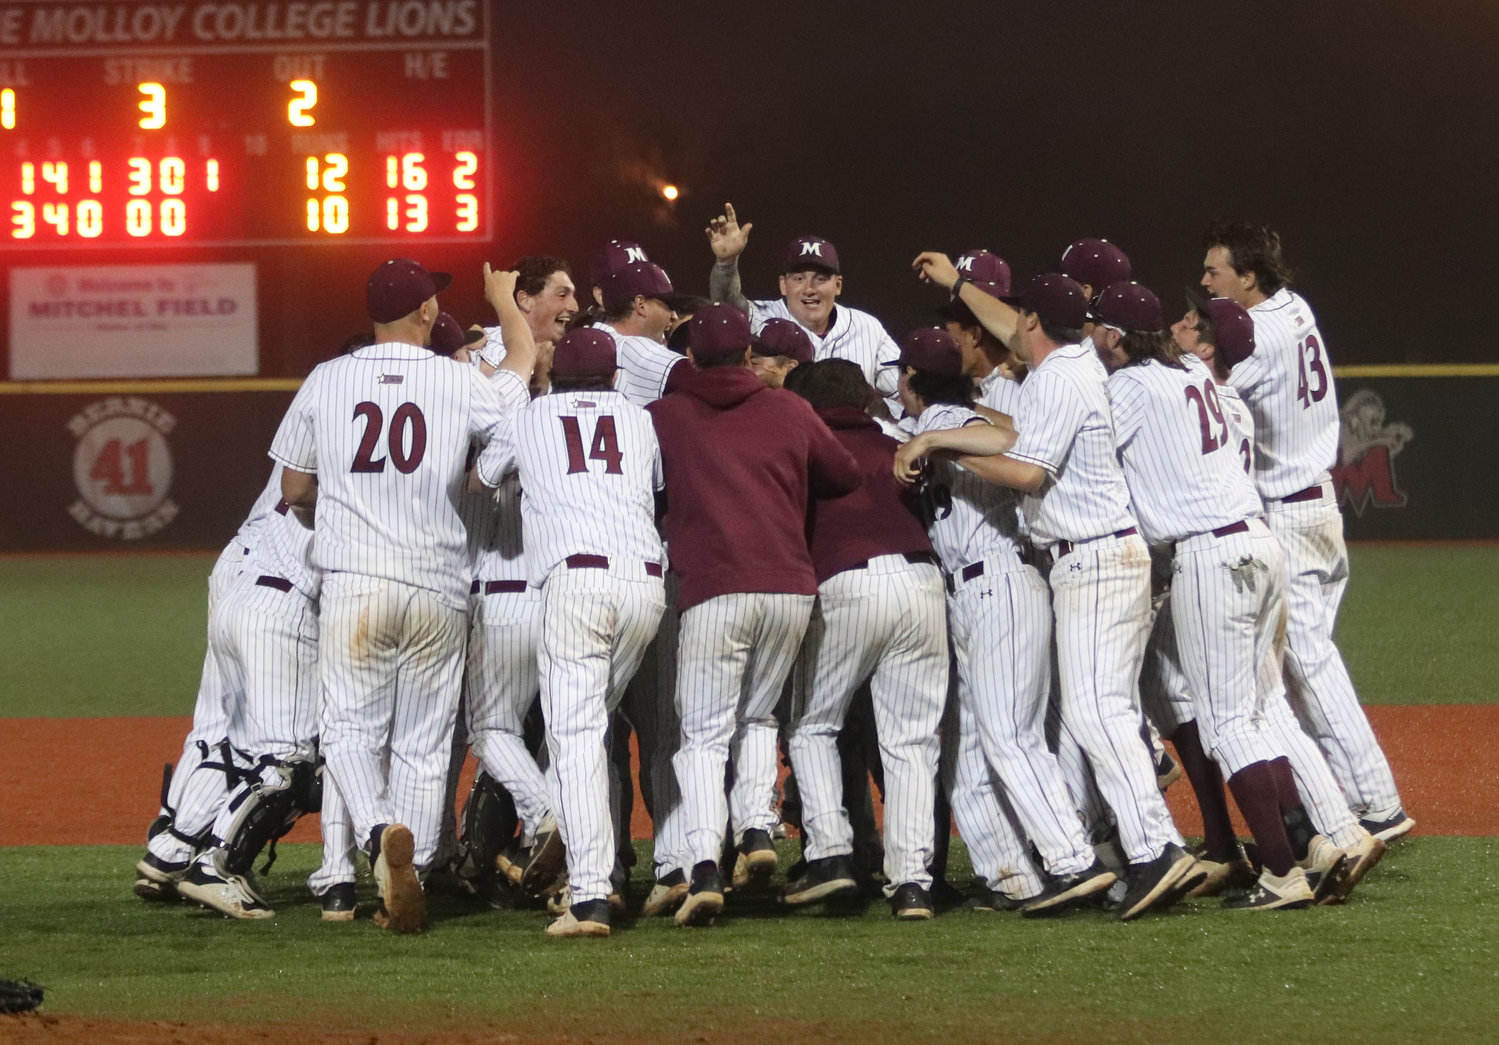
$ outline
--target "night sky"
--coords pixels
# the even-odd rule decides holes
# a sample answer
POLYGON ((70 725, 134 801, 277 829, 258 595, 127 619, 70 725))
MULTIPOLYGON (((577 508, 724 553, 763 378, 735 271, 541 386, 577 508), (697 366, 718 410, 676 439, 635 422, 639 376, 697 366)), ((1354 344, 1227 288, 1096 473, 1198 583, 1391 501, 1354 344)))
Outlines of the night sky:
POLYGON ((677 2, 630 5, 585 2, 501 13, 496 56, 500 226, 495 261, 535 251, 567 255, 582 277, 593 249, 611 238, 638 239, 684 290, 704 292, 711 259, 702 230, 727 198, 755 228, 742 267, 749 296, 773 296, 776 255, 787 238, 812 231, 836 242, 846 270, 845 302, 876 312, 896 335, 928 319, 934 295, 908 275, 907 263, 920 249, 990 248, 1009 260, 1019 281, 1054 266, 1067 242, 1090 234, 1119 243, 1173 313, 1200 272, 1202 228, 1215 216, 1248 216, 1274 225, 1339 363, 1473 361, 1491 359, 1483 291, 1495 267, 1499 5, 1484 2, 1241 4, 1162 2, 725 5, 677 2), (655 193, 661 180, 681 185, 683 197, 669 207, 655 193))

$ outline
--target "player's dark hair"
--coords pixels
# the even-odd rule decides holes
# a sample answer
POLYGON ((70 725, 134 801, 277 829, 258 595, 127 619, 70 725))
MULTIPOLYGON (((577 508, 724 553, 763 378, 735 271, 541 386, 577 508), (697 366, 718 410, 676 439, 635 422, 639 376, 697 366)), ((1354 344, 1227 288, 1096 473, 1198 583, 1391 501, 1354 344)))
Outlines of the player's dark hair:
POLYGON ((680 355, 685 355, 690 345, 690 324, 684 320, 678 323, 668 336, 667 347, 680 355))
POLYGON ((915 370, 908 377, 909 388, 928 405, 947 404, 968 406, 976 399, 976 389, 971 378, 965 375, 947 375, 915 370))
POLYGON ((518 274, 515 290, 516 294, 523 293, 533 297, 540 294, 553 274, 560 271, 572 279, 572 272, 567 261, 559 257, 546 255, 523 256, 516 262, 514 267, 518 274))
POLYGON ((603 308, 603 319, 611 325, 615 325, 632 314, 634 309, 634 297, 615 308, 603 308))
POLYGON ((794 367, 784 375, 782 386, 785 390, 800 393, 801 386, 810 379, 814 371, 815 362, 794 367))
POLYGON ((347 355, 361 348, 371 346, 374 342, 374 335, 369 332, 363 332, 352 335, 343 342, 338 351, 337 355, 347 355))
POLYGON ((587 306, 581 309, 572 317, 567 326, 568 331, 584 327, 591 327, 602 321, 606 321, 606 314, 604 309, 596 303, 590 302, 587 306))
POLYGON ((821 361, 798 365, 787 376, 785 387, 804 398, 816 409, 850 407, 863 410, 868 404, 873 393, 859 365, 848 360, 829 359, 821 361), (801 374, 795 384, 791 380, 791 374, 801 374))
POLYGON ((1168 332, 1134 332, 1124 334, 1118 345, 1128 358, 1130 365, 1153 359, 1168 365, 1180 366, 1180 361, 1184 353, 1168 332))
POLYGON ((1268 296, 1273 295, 1292 281, 1292 272, 1283 260, 1280 238, 1276 232, 1264 224, 1242 220, 1222 220, 1210 225, 1203 238, 1204 250, 1222 246, 1228 252, 1230 264, 1238 274, 1253 272, 1260 291, 1268 296))
POLYGON ((1083 340, 1083 333, 1081 329, 1062 326, 1046 320, 1038 315, 1037 317, 1043 334, 1054 343, 1062 345, 1076 344, 1083 340))
POLYGON ((564 376, 552 375, 551 380, 551 392, 580 391, 613 391, 612 376, 584 375, 564 376))

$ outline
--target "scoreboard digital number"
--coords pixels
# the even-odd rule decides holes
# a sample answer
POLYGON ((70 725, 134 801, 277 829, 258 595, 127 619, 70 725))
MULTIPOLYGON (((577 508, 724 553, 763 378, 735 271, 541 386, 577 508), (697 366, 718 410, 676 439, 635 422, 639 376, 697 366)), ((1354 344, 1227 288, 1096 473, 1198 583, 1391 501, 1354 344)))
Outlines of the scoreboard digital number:
POLYGON ((492 237, 488 4, 482 0, 392 0, 325 2, 117 3, 0 4, 0 250, 489 241, 492 237))

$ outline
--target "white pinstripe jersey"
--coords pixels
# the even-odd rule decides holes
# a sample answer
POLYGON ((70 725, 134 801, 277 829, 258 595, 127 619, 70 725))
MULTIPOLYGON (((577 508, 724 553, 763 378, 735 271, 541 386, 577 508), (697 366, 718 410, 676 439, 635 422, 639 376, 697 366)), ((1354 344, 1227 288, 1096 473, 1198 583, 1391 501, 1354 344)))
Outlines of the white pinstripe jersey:
POLYGON ((1253 478, 1255 425, 1252 414, 1232 385, 1220 382, 1217 386, 1218 397, 1226 417, 1234 433, 1234 444, 1244 471, 1253 478))
POLYGON ((488 483, 518 468, 522 492, 521 506, 528 545, 529 582, 539 587, 564 558, 579 554, 601 555, 625 566, 626 575, 644 576, 643 563, 663 563, 663 546, 654 521, 654 492, 664 484, 660 451, 651 417, 618 391, 560 391, 537 399, 503 424, 478 461, 479 474, 488 483))
MULTIPOLYGON (((924 481, 922 499, 933 547, 949 574, 988 555, 1017 552, 1020 541, 1018 505, 1019 495, 1009 488, 982 480, 953 462, 937 460, 930 463, 931 472, 924 481)), ((915 420, 915 435, 927 431, 959 428, 972 422, 989 423, 970 408, 949 404, 938 404, 927 408, 915 420)))
POLYGON ((1025 520, 1037 547, 1049 547, 1062 538, 1074 542, 1100 537, 1135 525, 1129 510, 1129 493, 1117 455, 1106 385, 1107 373, 1089 342, 1054 349, 1022 384, 1016 423, 1018 439, 1008 456, 1042 467, 1051 478, 1036 493, 1024 497, 1025 520))
POLYGON ((308 599, 317 600, 321 586, 321 574, 312 563, 313 532, 300 523, 281 499, 281 482, 283 467, 274 462, 270 479, 257 504, 273 493, 272 508, 261 521, 256 532, 256 539, 246 560, 246 570, 287 580, 308 599))
MULTIPOLYGON (((525 562, 518 476, 511 475, 504 478, 497 489, 477 492, 465 492, 459 504, 459 513, 468 534, 468 548, 473 578, 483 580, 525 580, 528 576, 525 562)), ((509 379, 497 372, 488 379, 503 396, 510 386, 509 379)), ((497 357, 503 360, 503 342, 496 342, 500 347, 497 357)))
POLYGON ((1013 419, 1019 408, 1022 385, 1019 381, 1004 375, 997 367, 978 382, 978 401, 986 407, 1008 415, 1013 419))
POLYGON ((434 591, 451 607, 465 610, 471 578, 465 532, 456 510, 465 484, 465 467, 471 442, 486 443, 502 419, 529 399, 524 383, 508 371, 493 387, 474 369, 410 344, 382 342, 318 365, 301 387, 272 442, 271 456, 286 467, 318 475, 318 499, 314 564, 321 569, 383 578, 434 591), (507 388, 508 403, 495 388, 507 388))
POLYGON ((647 337, 622 334, 606 322, 596 322, 593 326, 610 334, 615 340, 617 365, 619 370, 616 388, 633 404, 642 408, 664 396, 666 382, 672 368, 686 361, 684 357, 661 343, 647 337))
POLYGON ((885 365, 899 359, 900 349, 877 318, 869 313, 842 305, 835 305, 827 333, 820 336, 799 323, 792 314, 783 298, 750 301, 751 330, 757 337, 769 318, 781 318, 796 323, 806 332, 814 348, 814 360, 843 359, 854 362, 861 367, 867 381, 885 397, 895 417, 902 413, 896 392, 899 375, 897 368, 885 365))
POLYGON ((1256 435, 1255 480, 1262 496, 1268 500, 1283 497, 1315 485, 1335 462, 1340 434, 1340 418, 1332 367, 1313 312, 1305 300, 1286 287, 1247 311, 1254 321, 1255 351, 1231 370, 1232 382, 1253 415, 1256 435))
POLYGON ((1187 353, 1178 367, 1151 359, 1118 369, 1107 379, 1118 450, 1142 536, 1151 544, 1174 541, 1236 523, 1260 514, 1262 506, 1238 454, 1237 435, 1225 416, 1212 375, 1201 361, 1187 353))

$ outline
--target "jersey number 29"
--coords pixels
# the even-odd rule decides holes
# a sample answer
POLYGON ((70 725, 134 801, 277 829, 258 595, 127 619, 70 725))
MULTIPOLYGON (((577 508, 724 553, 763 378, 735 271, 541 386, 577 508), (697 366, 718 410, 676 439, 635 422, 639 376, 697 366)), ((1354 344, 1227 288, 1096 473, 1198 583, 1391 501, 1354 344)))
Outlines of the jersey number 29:
POLYGON ((1198 412, 1202 439, 1201 452, 1206 455, 1227 444, 1230 438, 1229 427, 1222 410, 1214 383, 1210 380, 1203 383, 1201 391, 1195 386, 1187 386, 1184 391, 1187 399, 1195 404, 1198 412))
POLYGON ((588 460, 605 461, 604 473, 609 474, 622 474, 622 453, 619 448, 614 416, 610 414, 603 414, 596 418, 591 446, 585 460, 579 417, 572 415, 560 415, 559 419, 563 428, 568 457, 568 474, 587 472, 589 468, 588 460))

